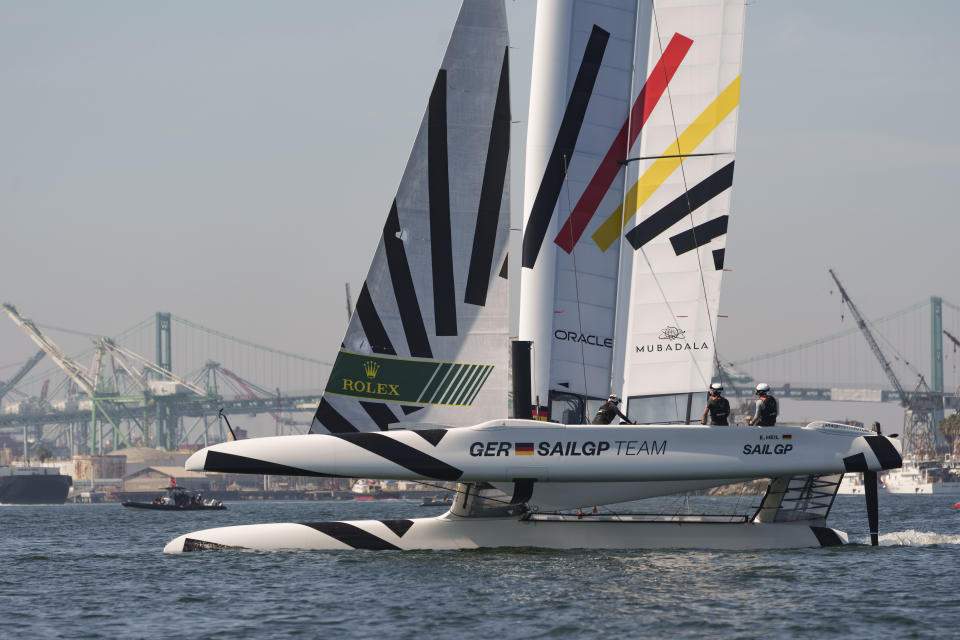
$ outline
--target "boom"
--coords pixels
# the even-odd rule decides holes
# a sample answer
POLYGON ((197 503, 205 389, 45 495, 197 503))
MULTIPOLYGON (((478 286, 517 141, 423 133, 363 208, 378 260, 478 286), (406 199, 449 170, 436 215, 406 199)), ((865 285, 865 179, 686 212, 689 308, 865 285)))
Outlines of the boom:
POLYGON ((45 354, 44 350, 40 350, 23 365, 12 378, 5 382, 0 383, 0 399, 2 399, 10 390, 14 388, 19 381, 42 359, 45 354))
POLYGON ((847 305, 854 316, 858 326, 881 365, 887 377, 896 390, 900 398, 902 406, 909 408, 911 407, 909 396, 897 378, 889 362, 883 353, 863 317, 847 293, 833 270, 829 268, 829 273, 837 285, 843 300, 847 305))
POLYGON ((943 332, 953 343, 955 347, 960 347, 960 339, 959 339, 946 330, 943 330, 943 332))
POLYGON ((59 366, 85 393, 91 397, 95 396, 95 384, 86 370, 74 362, 40 331, 31 320, 23 318, 12 304, 4 303, 1 308, 10 318, 18 326, 59 366))

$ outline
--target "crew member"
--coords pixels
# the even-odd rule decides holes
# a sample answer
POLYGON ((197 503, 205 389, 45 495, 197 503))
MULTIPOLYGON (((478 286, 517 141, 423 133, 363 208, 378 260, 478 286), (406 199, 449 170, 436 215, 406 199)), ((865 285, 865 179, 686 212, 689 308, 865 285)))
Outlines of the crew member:
POLYGON ((701 424, 706 426, 709 413, 711 425, 728 425, 728 419, 730 412, 730 406, 728 400, 722 396, 723 388, 721 384, 717 383, 712 383, 710 387, 710 395, 708 401, 701 418, 701 424))
POLYGON ((756 393, 757 397, 754 416, 748 420, 748 425, 769 426, 775 426, 778 413, 778 404, 775 398, 769 394, 770 388, 769 384, 765 383, 761 383, 756 386, 756 393))
POLYGON ((630 420, 620 411, 618 406, 620 402, 616 395, 610 395, 607 401, 601 406, 592 422, 595 425, 609 425, 615 417, 619 416, 623 422, 630 423, 630 420))

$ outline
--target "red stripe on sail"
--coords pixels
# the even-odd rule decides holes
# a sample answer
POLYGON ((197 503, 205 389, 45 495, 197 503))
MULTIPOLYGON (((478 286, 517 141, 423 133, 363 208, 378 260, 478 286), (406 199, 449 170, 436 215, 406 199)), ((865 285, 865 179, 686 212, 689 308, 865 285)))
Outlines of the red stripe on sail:
POLYGON ((640 132, 692 44, 693 40, 676 32, 634 102, 630 117, 623 125, 593 177, 554 241, 559 246, 568 253, 572 252, 574 246, 578 242, 620 169, 618 161, 623 159, 636 140, 640 132), (627 145, 627 128, 632 121, 635 128, 630 132, 629 143, 627 145))

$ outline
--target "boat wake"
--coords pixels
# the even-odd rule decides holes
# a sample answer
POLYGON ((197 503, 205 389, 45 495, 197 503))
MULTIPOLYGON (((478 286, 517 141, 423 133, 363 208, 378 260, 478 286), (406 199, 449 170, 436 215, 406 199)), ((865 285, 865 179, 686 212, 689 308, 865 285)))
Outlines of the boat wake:
MULTIPOLYGON (((952 535, 926 531, 911 530, 896 532, 884 533, 879 536, 879 546, 923 546, 946 545, 960 545, 960 535, 952 535)), ((850 543, 861 545, 870 545, 869 536, 851 536, 850 543)))

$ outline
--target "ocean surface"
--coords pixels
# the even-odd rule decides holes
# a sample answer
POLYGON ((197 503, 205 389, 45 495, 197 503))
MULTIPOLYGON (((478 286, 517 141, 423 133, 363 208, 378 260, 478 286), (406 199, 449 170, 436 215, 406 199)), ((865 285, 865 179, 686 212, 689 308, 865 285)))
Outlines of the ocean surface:
POLYGON ((182 533, 215 526, 285 521, 421 517, 440 513, 412 501, 348 502, 237 502, 224 512, 173 513, 130 510, 115 504, 46 506, 0 506, 0 638, 600 638, 960 638, 960 514, 950 508, 959 498, 880 495, 882 546, 869 547, 863 497, 839 495, 828 524, 848 532, 854 544, 838 548, 751 552, 685 551, 557 551, 524 549, 439 552, 211 552, 166 556, 161 551, 166 542, 182 533))

